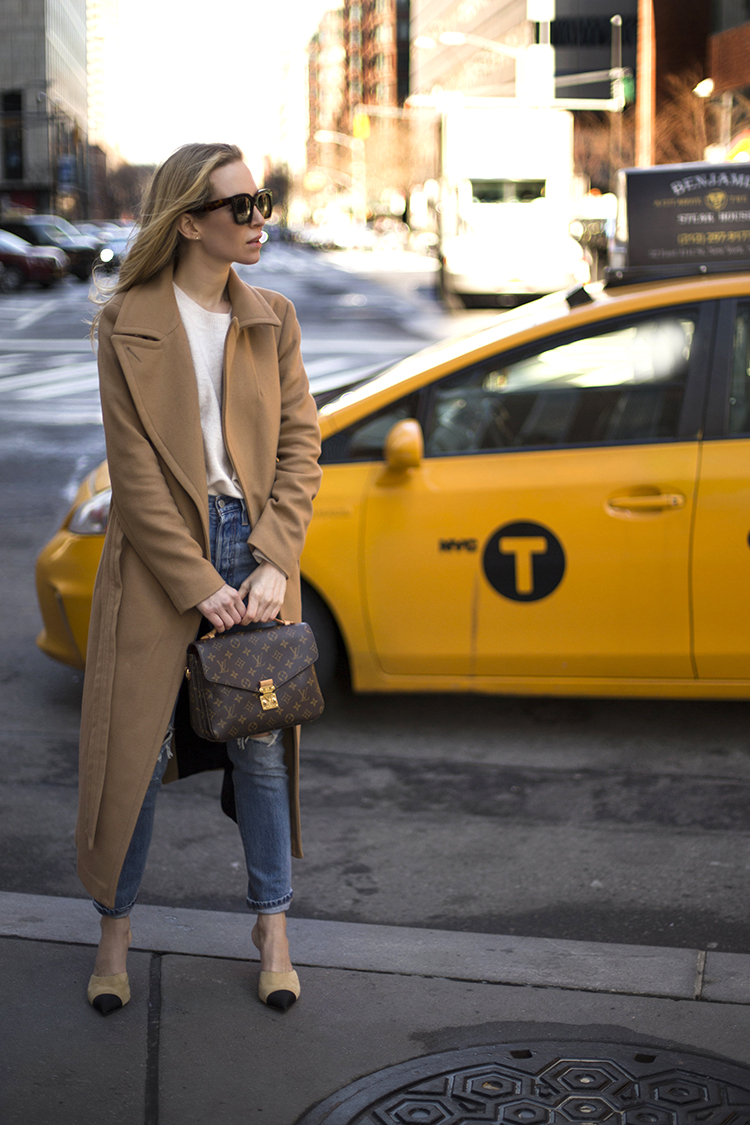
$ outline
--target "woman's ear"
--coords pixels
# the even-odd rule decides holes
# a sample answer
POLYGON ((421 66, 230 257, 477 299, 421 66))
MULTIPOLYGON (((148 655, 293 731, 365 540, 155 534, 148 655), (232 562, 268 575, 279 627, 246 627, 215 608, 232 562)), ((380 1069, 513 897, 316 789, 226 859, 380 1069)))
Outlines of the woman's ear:
POLYGON ((178 220, 177 225, 178 232, 185 238, 190 241, 194 240, 200 236, 200 229, 192 214, 186 212, 181 215, 178 220))

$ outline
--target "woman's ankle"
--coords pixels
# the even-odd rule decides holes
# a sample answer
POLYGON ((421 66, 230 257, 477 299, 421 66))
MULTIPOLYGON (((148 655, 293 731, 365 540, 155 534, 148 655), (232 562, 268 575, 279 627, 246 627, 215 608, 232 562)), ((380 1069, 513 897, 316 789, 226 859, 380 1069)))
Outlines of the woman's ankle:
POLYGON ((266 915, 260 914, 252 931, 252 939, 260 953, 261 967, 264 971, 286 972, 292 969, 286 932, 286 914, 282 912, 274 915, 266 915))
POLYGON ((127 955, 132 936, 129 917, 115 919, 108 916, 101 916, 100 922, 101 930, 101 935, 97 951, 94 975, 99 976, 106 976, 115 975, 126 971, 127 955))

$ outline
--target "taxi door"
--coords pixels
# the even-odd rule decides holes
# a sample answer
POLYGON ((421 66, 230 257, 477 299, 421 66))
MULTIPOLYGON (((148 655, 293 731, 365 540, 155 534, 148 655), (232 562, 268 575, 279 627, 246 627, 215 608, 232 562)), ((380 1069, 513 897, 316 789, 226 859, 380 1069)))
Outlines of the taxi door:
POLYGON ((712 306, 664 310, 550 339, 522 353, 500 355, 448 377, 425 392, 419 406, 425 441, 424 462, 407 474, 394 475, 379 467, 368 492, 364 533, 363 572, 373 643, 384 671, 395 674, 467 674, 479 677, 692 677, 689 607, 689 547, 698 454, 697 439, 712 306))
POLYGON ((709 399, 705 438, 702 451, 695 524, 693 574, 695 658, 699 679, 750 680, 750 300, 728 301, 723 302, 718 322, 716 359, 709 399))

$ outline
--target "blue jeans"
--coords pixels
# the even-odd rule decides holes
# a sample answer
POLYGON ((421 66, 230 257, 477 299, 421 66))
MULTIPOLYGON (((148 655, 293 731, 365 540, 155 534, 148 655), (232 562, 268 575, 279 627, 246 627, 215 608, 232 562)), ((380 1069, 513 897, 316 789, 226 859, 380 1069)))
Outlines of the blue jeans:
MULTIPOLYGON (((226 744, 233 767, 232 772, 238 823, 245 854, 248 877, 247 905, 257 913, 271 914, 286 911, 292 899, 290 825, 288 782, 281 731, 264 736, 233 740, 226 744)), ((211 558, 213 564, 226 583, 237 589, 257 565, 247 543, 250 529, 244 502, 235 498, 209 496, 211 558)), ((145 867, 152 834, 156 801, 171 752, 172 728, 170 724, 158 757, 120 875, 114 907, 108 908, 94 900, 94 906, 100 914, 116 918, 127 916, 135 903, 145 867)))

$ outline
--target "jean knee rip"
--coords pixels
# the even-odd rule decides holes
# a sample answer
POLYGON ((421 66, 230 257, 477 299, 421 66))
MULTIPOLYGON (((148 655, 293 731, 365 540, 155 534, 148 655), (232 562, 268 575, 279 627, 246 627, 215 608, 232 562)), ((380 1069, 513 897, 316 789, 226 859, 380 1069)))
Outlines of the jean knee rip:
POLYGON ((283 761, 284 753, 284 747, 280 737, 281 731, 273 731, 266 735, 242 738, 235 740, 234 744, 228 744, 229 755, 235 767, 248 772, 274 773, 287 771, 283 761))

